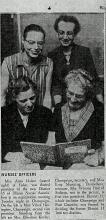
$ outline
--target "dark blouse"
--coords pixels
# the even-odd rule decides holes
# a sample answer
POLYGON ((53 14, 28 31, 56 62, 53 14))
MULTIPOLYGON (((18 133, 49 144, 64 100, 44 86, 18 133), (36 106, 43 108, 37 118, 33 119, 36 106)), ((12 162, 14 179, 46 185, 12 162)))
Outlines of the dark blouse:
POLYGON ((48 57, 50 57, 53 61, 53 68, 52 85, 52 94, 54 95, 58 95, 58 94, 63 96, 63 102, 67 101, 66 100, 65 95, 65 90, 64 79, 67 74, 70 70, 81 68, 86 70, 91 73, 96 82, 97 80, 98 82, 98 77, 96 71, 92 55, 91 54, 90 49, 86 47, 78 45, 74 43, 73 44, 70 59, 70 65, 66 65, 67 60, 66 62, 65 55, 63 54, 63 50, 62 46, 55 48, 53 51, 49 52, 48 57))
POLYGON ((2 157, 4 158, 5 154, 9 152, 13 152, 22 151, 20 145, 20 141, 33 142, 40 143, 44 143, 46 142, 48 137, 48 133, 51 129, 52 119, 52 114, 51 110, 50 110, 45 107, 41 106, 37 106, 35 105, 34 111, 30 113, 28 121, 26 128, 24 126, 21 118, 19 113, 17 109, 16 103, 14 103, 6 107, 3 107, 1 113, 1 122, 2 128, 1 126, 2 142, 2 157))

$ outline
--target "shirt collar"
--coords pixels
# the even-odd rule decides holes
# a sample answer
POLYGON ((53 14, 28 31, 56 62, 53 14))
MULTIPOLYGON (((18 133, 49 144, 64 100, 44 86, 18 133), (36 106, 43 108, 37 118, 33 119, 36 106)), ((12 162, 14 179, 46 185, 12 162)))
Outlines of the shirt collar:
POLYGON ((29 115, 23 115, 18 108, 19 115, 20 113, 21 118, 23 121, 28 119, 29 115))

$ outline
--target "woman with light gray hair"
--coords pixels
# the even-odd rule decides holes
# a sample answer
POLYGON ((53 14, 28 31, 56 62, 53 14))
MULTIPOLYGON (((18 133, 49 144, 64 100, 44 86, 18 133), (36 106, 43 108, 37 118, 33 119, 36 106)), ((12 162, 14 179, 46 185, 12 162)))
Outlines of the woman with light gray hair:
POLYGON ((82 69, 77 69, 69 72, 65 79, 66 89, 66 96, 67 102, 62 106, 58 104, 55 109, 54 112, 54 126, 56 134, 55 135, 57 144, 58 143, 76 141, 82 140, 91 139, 91 146, 94 150, 100 147, 104 138, 104 120, 103 105, 97 101, 94 101, 95 93, 94 83, 91 74, 86 71, 82 69))
MULTIPOLYGON (((65 83, 67 88, 70 87, 70 84, 75 84, 78 89, 78 87, 82 88, 83 91, 85 96, 86 96, 86 100, 94 98, 95 94, 95 83, 91 74, 85 70, 81 69, 77 69, 75 70, 71 70, 68 74, 65 79, 65 83)), ((67 93, 66 96, 67 98, 67 93)))

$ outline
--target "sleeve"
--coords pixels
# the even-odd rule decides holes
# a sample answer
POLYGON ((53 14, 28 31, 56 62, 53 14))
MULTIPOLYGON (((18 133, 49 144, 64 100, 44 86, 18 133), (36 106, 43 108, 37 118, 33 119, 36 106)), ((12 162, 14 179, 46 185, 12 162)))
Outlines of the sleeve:
POLYGON ((1 154, 2 162, 5 162, 4 159, 5 156, 9 150, 9 148, 10 144, 8 143, 10 143, 9 139, 10 141, 9 135, 10 137, 9 132, 10 129, 8 129, 8 123, 7 116, 6 107, 2 107, 1 110, 1 154))
POLYGON ((94 81, 95 89, 94 87, 95 91, 96 98, 98 99, 98 102, 99 100, 102 104, 104 102, 103 93, 103 87, 99 78, 98 74, 97 74, 95 66, 92 55, 91 54, 90 50, 88 47, 87 56, 86 63, 86 67, 87 71, 91 73, 94 78, 93 77, 94 81))
POLYGON ((59 122, 61 115, 61 104, 60 103, 55 106, 52 118, 52 127, 53 131, 56 131, 58 127, 59 122))
POLYGON ((52 95, 54 96, 58 95, 62 95, 62 86, 60 80, 59 80, 57 76, 56 78, 56 75, 53 71, 53 77, 52 90, 52 95))
POLYGON ((53 127, 52 123, 53 119, 52 111, 48 109, 47 110, 47 114, 46 112, 47 116, 47 127, 48 131, 53 131, 53 127))
POLYGON ((95 111, 94 114, 95 112, 95 119, 94 124, 92 120, 92 123, 94 127, 94 132, 95 130, 94 137, 95 137, 94 139, 95 145, 93 145, 97 147, 95 147, 96 149, 101 146, 98 145, 101 145, 101 142, 104 141, 104 108, 103 104, 99 103, 101 102, 96 101, 94 102, 93 103, 95 111))
POLYGON ((5 59, 2 64, 1 71, 1 106, 4 106, 6 103, 6 95, 8 87, 9 79, 9 72, 6 61, 5 59))
POLYGON ((57 70, 56 65, 57 67, 56 54, 53 50, 53 52, 49 52, 48 54, 48 58, 49 56, 53 61, 53 70, 52 79, 51 92, 53 97, 56 95, 62 95, 62 90, 61 86, 62 88, 61 83, 58 77, 57 70))
POLYGON ((56 72, 59 72, 61 70, 58 70, 58 65, 55 63, 57 62, 54 62, 53 69, 52 85, 52 94, 53 96, 58 95, 62 95, 62 80, 60 80, 59 76, 60 74, 56 72), (55 66, 57 65, 57 67, 55 66))
POLYGON ((97 124, 98 134, 98 138, 100 141, 104 141, 104 108, 102 104, 101 105, 101 106, 98 113, 98 117, 99 119, 97 124))
POLYGON ((47 58, 48 68, 48 72, 46 78, 46 89, 44 98, 43 102, 43 106, 44 106, 50 109, 51 107, 51 86, 52 80, 53 66, 53 61, 49 58, 47 58))
POLYGON ((92 55, 89 48, 87 48, 87 52, 86 63, 86 70, 92 74, 93 77, 94 75, 94 79, 96 83, 99 79, 99 78, 97 74, 95 66, 92 55))
POLYGON ((53 102, 53 106, 54 106, 62 101, 62 97, 63 91, 62 92, 63 85, 62 80, 61 82, 56 73, 56 72, 55 68, 54 66, 53 73, 52 81, 51 92, 53 102))
POLYGON ((48 72, 46 78, 46 91, 49 92, 50 92, 52 79, 53 67, 53 63, 52 59, 48 58, 47 57, 48 68, 48 72))

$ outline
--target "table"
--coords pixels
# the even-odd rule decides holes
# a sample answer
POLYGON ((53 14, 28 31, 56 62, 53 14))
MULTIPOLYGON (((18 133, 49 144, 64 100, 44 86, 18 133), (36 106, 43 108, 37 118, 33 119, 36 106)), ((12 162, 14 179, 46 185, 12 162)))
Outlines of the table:
MULTIPOLYGON (((16 152, 12 153, 10 152, 6 155, 5 159, 9 162, 3 163, 1 163, 1 170, 10 170, 8 171, 15 170, 41 170, 41 167, 40 167, 39 163, 33 163, 28 159, 26 158, 22 152, 16 152)), ((105 167, 101 166, 91 167, 87 165, 84 163, 75 163, 77 164, 73 164, 70 168, 68 168, 69 170, 76 169, 99 169, 97 168, 101 169, 105 167)), ((53 166, 49 166, 47 165, 42 168, 44 170, 63 170, 63 168, 61 167, 53 166)))

